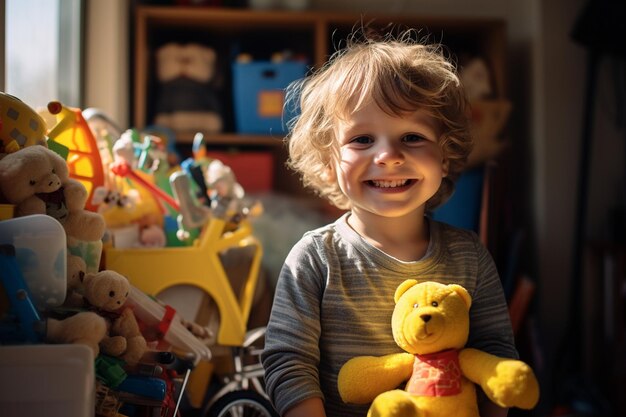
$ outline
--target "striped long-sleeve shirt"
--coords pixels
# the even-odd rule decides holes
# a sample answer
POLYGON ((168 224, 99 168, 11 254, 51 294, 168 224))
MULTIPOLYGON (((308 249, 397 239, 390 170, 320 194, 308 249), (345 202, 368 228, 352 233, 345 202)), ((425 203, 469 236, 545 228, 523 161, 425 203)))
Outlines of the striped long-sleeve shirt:
POLYGON ((341 400, 337 388, 337 376, 340 368, 350 358, 362 355, 380 356, 401 351, 394 341, 391 329, 391 317, 394 306, 393 296, 398 285, 408 278, 459 284, 468 290, 473 299, 470 315, 471 328, 467 345, 504 357, 517 357, 506 304, 500 280, 492 258, 475 233, 430 220, 430 242, 425 256, 419 261, 403 262, 386 254, 369 244, 348 225, 346 214, 333 223, 305 234, 288 255, 278 281, 271 316, 268 324, 262 361, 265 369, 266 389, 281 416, 290 407, 308 398, 323 397, 327 417, 365 416, 368 406, 345 405, 341 400))

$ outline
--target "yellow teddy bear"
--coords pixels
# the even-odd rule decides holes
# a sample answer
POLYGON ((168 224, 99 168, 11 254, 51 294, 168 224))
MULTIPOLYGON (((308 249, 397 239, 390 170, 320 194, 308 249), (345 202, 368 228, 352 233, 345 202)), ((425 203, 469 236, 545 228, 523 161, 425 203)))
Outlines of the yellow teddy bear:
POLYGON ((394 298, 396 304, 392 317, 392 330, 395 342, 406 352, 377 357, 363 356, 354 358, 345 363, 338 376, 339 393, 345 402, 359 404, 372 403, 367 416, 393 416, 402 417, 426 415, 430 417, 450 416, 465 417, 479 417, 475 387, 477 383, 492 401, 502 407, 534 408, 539 398, 539 386, 532 369, 522 361, 498 357, 473 348, 464 348, 469 334, 469 310, 472 299, 466 289, 458 285, 446 285, 434 282, 419 282, 411 279, 404 282, 397 288, 394 298), (404 390, 396 389, 404 381, 408 381, 404 390))

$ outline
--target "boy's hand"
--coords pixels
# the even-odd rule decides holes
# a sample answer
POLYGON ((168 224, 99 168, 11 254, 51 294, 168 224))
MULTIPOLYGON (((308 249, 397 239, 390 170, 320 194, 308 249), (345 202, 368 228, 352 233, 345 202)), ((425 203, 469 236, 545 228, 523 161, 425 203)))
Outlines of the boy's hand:
POLYGON ((297 404, 291 408, 287 410, 283 417, 326 417, 325 411, 323 405, 322 398, 316 397, 307 399, 297 404))

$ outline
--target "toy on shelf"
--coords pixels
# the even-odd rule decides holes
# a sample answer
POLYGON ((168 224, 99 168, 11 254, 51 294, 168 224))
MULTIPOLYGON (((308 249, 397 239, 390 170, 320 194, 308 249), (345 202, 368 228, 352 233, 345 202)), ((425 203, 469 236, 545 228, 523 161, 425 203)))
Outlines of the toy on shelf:
POLYGON ((394 296, 396 304, 392 315, 391 324, 394 340, 405 352, 378 357, 362 356, 351 359, 343 365, 338 376, 338 389, 344 402, 363 404, 372 402, 367 416, 393 416, 404 417, 426 415, 435 417, 457 415, 479 417, 475 385, 479 385, 490 400, 501 407, 517 407, 530 410, 537 404, 539 396, 539 386, 531 368, 522 361, 498 357, 473 348, 464 348, 469 335, 471 298, 466 289, 456 284, 446 285, 434 282, 420 282, 410 279, 399 285, 394 296), (406 381, 405 391, 396 388, 406 381))
POLYGON ((507 142, 500 137, 503 129, 508 120, 512 107, 510 100, 495 98, 495 94, 491 71, 486 61, 480 56, 470 57, 466 58, 459 72, 460 79, 464 86, 471 108, 470 116, 472 133, 474 140, 474 147, 468 158, 467 167, 475 167, 495 158, 506 148, 507 142))
POLYGON ((156 116, 154 120, 155 125, 170 128, 175 132, 188 131, 192 132, 199 131, 214 133, 222 131, 223 123, 221 112, 221 103, 217 93, 216 80, 216 52, 211 48, 194 43, 184 44, 168 43, 159 48, 156 53, 157 69, 157 76, 159 84, 156 106, 156 116))

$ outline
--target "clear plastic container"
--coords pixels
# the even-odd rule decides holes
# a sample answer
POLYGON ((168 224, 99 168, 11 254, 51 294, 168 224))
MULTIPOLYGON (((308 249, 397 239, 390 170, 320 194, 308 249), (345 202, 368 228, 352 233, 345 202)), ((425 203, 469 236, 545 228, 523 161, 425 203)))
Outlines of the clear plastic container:
POLYGON ((0 244, 9 244, 15 247, 17 261, 21 272, 32 296, 32 301, 38 309, 43 310, 61 305, 65 301, 67 282, 67 260, 66 235, 62 226, 57 220, 50 216, 37 214, 0 221, 0 244))
POLYGON ((193 356, 192 359, 196 365, 200 360, 211 360, 211 350, 189 331, 181 322, 180 316, 175 312, 171 317, 167 317, 172 311, 159 301, 147 295, 137 288, 132 285, 130 293, 125 305, 131 308, 137 320, 153 329, 161 327, 167 329, 163 336, 163 340, 175 349, 181 351, 187 352, 193 356))

